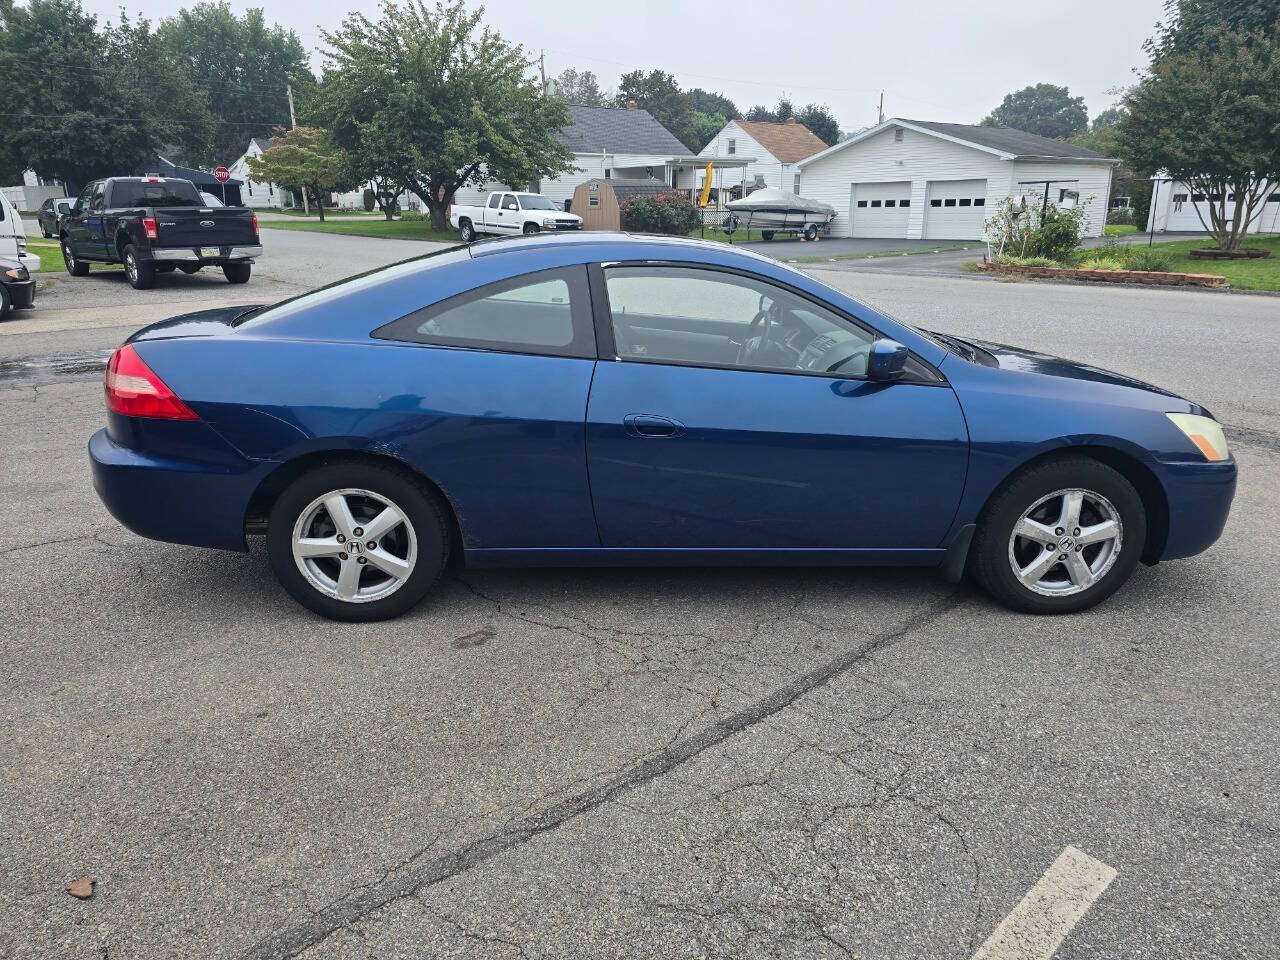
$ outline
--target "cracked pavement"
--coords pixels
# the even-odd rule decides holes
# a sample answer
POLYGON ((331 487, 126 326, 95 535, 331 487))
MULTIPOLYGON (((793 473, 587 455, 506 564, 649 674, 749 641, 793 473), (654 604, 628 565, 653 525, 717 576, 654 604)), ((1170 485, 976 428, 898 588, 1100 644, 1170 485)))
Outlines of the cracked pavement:
MULTIPOLYGON (((275 586, 259 543, 247 557, 142 541, 112 522, 90 489, 83 443, 102 420, 100 380, 72 367, 0 378, 0 845, 0 954, 17 958, 828 958, 969 957, 1067 844, 1109 863, 1120 875, 1057 952, 1056 957, 1270 957, 1280 924, 1279 749, 1276 714, 1280 503, 1280 384, 1247 376, 1280 360, 1272 299, 822 272, 823 278, 857 285, 893 312, 958 332, 1010 340, 1135 372, 1203 400, 1232 425, 1242 481, 1226 536, 1206 556, 1141 570, 1102 609, 1067 618, 1025 618, 925 572, 857 570, 602 570, 460 571, 412 615, 388 624, 332 624, 307 615, 275 586), (1234 383, 1192 363, 1206 302, 1216 305, 1215 336, 1252 338, 1234 383), (1092 332, 1108 305, 1143 331, 1158 320, 1165 334, 1142 355, 1124 332, 1064 349, 1064 324, 1092 332), (84 873, 98 880, 92 900, 72 900, 62 887, 84 873), (1053 294, 1054 321, 1026 320, 1026 305, 1053 294)), ((0 354, 18 358, 62 353, 57 336, 7 337, 0 354)), ((121 335, 78 332, 71 351, 99 351, 121 335)))

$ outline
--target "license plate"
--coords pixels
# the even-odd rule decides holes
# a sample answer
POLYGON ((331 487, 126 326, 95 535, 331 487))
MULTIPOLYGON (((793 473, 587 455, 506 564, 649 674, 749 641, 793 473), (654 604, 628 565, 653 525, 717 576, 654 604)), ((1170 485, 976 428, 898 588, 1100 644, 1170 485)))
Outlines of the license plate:
POLYGON ((220 255, 220 248, 215 246, 211 247, 200 247, 200 256, 203 258, 218 258, 220 255))

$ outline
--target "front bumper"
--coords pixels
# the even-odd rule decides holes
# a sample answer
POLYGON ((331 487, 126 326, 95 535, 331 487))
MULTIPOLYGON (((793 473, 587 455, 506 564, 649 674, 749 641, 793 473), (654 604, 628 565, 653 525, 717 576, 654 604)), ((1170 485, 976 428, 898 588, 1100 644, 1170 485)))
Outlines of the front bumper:
POLYGON ((1159 463, 1161 478, 1168 502, 1169 512, 1167 538, 1159 560, 1168 560, 1191 556, 1203 552, 1219 539, 1225 527, 1236 489, 1238 472, 1236 460, 1232 457, 1225 461, 1216 463, 1193 462, 1159 463))
POLYGON ((111 514, 126 527, 141 536, 167 542, 240 551, 245 551, 244 522, 249 500, 261 480, 274 464, 245 463, 244 468, 154 456, 117 444, 104 428, 93 435, 88 444, 94 489, 111 514))
POLYGON ((26 281, 7 281, 5 285, 10 297, 12 305, 15 309, 29 308, 34 306, 36 291, 36 282, 33 278, 26 281))
POLYGON ((248 245, 244 246, 219 246, 219 254, 215 257, 202 256, 200 248, 152 248, 151 255, 153 260, 163 262, 217 264, 255 259, 262 256, 264 248, 260 245, 248 245))

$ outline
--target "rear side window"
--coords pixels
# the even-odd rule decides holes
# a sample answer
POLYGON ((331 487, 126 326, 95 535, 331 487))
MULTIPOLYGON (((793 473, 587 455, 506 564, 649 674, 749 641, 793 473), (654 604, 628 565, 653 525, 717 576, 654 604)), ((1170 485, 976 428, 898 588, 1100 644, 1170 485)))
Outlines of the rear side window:
POLYGON ((373 332, 374 338, 517 353, 594 358, 596 351, 585 265, 534 272, 491 284, 415 311, 373 332))

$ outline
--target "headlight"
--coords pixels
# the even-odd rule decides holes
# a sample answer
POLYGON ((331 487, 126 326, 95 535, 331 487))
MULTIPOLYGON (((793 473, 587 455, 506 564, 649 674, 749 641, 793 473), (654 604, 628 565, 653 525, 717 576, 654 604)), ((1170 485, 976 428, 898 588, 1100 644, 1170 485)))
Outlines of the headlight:
POLYGON ((545 227, 556 227, 557 221, 553 218, 549 218, 543 220, 542 225, 545 227))
POLYGON ((30 278, 26 267, 20 266, 19 267, 5 270, 5 275, 13 280, 24 281, 30 278))
POLYGON ((1211 463, 1227 459, 1229 455, 1228 445, 1221 425, 1212 418, 1191 414, 1170 412, 1165 414, 1169 419, 1211 463))

